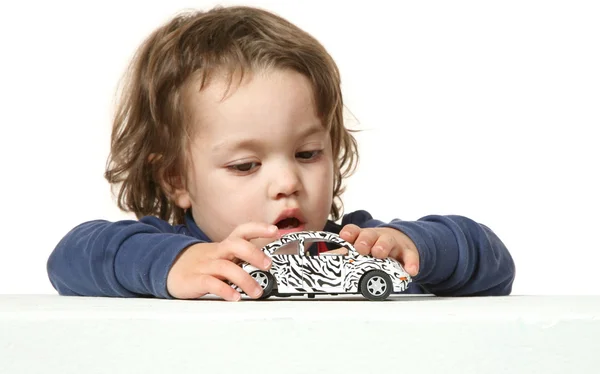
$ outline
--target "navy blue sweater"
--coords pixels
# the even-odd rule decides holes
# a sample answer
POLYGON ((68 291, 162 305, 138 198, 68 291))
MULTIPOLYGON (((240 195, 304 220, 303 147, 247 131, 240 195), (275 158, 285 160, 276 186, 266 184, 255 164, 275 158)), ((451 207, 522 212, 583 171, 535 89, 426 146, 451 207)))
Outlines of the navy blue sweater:
MULTIPOLYGON (((50 255, 47 266, 50 281, 59 294, 64 295, 171 298, 166 287, 167 275, 177 255, 191 244, 211 241, 196 224, 188 211, 185 218, 185 224, 175 226, 155 217, 145 217, 139 220, 128 220, 113 222, 98 220, 84 223, 76 227, 65 236, 50 255)), ((489 228, 466 217, 431 215, 415 221, 392 220, 388 223, 373 219, 367 211, 359 210, 344 216, 340 225, 329 221, 324 230, 338 233, 344 225, 352 223, 362 227, 390 227, 400 230, 412 239, 420 253, 420 271, 404 293, 417 294, 425 293, 443 296, 492 295, 510 295, 515 274, 515 267, 512 257, 503 243, 489 228)))

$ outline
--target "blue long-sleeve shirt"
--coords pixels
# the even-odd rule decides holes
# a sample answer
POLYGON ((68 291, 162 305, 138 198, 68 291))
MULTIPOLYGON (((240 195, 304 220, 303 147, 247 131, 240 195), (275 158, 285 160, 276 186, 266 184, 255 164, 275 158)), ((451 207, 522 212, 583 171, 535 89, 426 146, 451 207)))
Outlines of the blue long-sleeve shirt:
MULTIPOLYGON (((48 259, 47 267, 49 278, 54 288, 62 295, 171 298, 167 290, 167 275, 178 254, 192 244, 211 241, 194 222, 192 215, 188 211, 184 224, 174 225, 155 217, 148 216, 138 220, 127 220, 115 222, 97 220, 84 223, 71 230, 58 244, 48 259)), ((354 224, 362 228, 373 227, 390 227, 402 231, 416 244, 420 257, 419 273, 404 293, 414 294, 429 293, 442 296, 510 295, 515 274, 515 267, 512 257, 503 243, 489 228, 466 217, 433 215, 424 217, 416 221, 393 220, 387 223, 375 219, 366 211, 360 210, 344 215, 340 224, 329 221, 323 230, 338 233, 345 224, 354 224)))

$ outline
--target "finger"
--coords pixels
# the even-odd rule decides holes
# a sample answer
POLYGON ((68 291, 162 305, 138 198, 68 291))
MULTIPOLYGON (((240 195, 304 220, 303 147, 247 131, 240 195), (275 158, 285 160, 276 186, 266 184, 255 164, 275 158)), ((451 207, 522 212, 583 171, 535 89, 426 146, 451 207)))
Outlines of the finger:
POLYGON ((386 234, 382 234, 376 241, 372 247, 371 252, 374 257, 381 258, 387 258, 394 247, 397 246, 396 240, 393 236, 386 234))
MULTIPOLYGON (((257 298, 261 296, 263 291, 260 286, 252 276, 240 267, 229 261, 225 260, 216 260, 206 264, 201 270, 204 273, 209 275, 222 277, 228 280, 242 289, 244 293, 253 298, 257 298)), ((228 287, 232 289, 234 289, 230 286, 228 287)))
POLYGON ((402 265, 407 273, 413 277, 417 275, 419 271, 419 264, 420 258, 417 250, 410 248, 399 248, 394 250, 390 254, 390 256, 397 259, 402 265))
POLYGON ((234 238, 227 239, 227 240, 221 243, 222 250, 219 250, 218 257, 225 259, 233 260, 238 259, 246 262, 262 270, 268 270, 271 265, 271 258, 265 254, 262 250, 249 242, 239 238, 234 238))
POLYGON ((359 253, 363 255, 367 255, 371 253, 371 249, 379 237, 379 234, 375 230, 369 229, 362 229, 356 240, 354 245, 356 249, 359 253))
POLYGON ((186 298, 195 299, 203 296, 207 294, 213 294, 229 301, 237 301, 241 299, 241 295, 230 286, 224 282, 208 274, 201 274, 196 277, 195 281, 189 282, 188 284, 196 289, 186 293, 186 298))
POLYGON ((346 224, 340 231, 340 237, 353 245, 361 230, 357 225, 351 224, 346 224))
POLYGON ((263 238, 275 238, 279 236, 279 231, 277 226, 259 222, 250 222, 241 225, 235 228, 229 236, 230 237, 235 237, 243 239, 247 241, 252 239, 263 238))

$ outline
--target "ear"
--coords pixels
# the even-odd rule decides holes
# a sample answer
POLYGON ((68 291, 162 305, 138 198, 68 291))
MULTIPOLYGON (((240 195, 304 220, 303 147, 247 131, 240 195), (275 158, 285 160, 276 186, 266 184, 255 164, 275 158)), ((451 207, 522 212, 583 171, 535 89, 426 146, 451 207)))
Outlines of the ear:
POLYGON ((181 178, 178 177, 173 179, 173 183, 170 190, 170 196, 174 203, 180 208, 185 210, 191 208, 191 198, 189 193, 185 187, 184 183, 182 183, 181 178))
MULTIPOLYGON (((185 210, 191 207, 191 200, 190 195, 186 188, 182 178, 179 176, 169 176, 162 170, 158 170, 158 180, 169 199, 173 201, 177 206, 185 210)), ((162 155, 153 153, 148 156, 148 161, 150 164, 158 162, 162 159, 162 155)))

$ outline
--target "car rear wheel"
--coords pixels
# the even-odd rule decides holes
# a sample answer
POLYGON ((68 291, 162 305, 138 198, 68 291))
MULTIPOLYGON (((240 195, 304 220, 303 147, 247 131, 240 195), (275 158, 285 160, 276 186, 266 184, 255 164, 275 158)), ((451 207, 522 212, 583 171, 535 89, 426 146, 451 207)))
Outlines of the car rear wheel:
POLYGON ((250 273, 251 276, 256 280, 259 285, 263 290, 263 293, 259 299, 265 299, 269 297, 273 294, 273 290, 275 287, 275 279, 271 273, 258 270, 250 273))
POLYGON ((385 300, 390 295, 393 286, 390 277, 386 273, 380 270, 372 270, 364 275, 360 283, 360 291, 364 297, 370 300, 377 301, 385 300))

